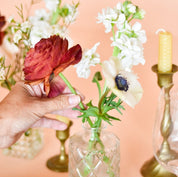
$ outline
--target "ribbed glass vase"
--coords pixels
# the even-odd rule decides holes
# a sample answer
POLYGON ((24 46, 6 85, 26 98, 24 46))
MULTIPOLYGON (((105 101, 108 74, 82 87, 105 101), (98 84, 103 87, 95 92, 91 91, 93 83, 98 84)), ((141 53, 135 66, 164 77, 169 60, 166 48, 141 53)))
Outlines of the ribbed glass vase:
POLYGON ((28 131, 24 133, 18 141, 10 147, 8 148, 3 149, 3 154, 6 155, 7 155, 20 158, 33 159, 39 152, 42 149, 43 145, 43 130, 41 129, 29 129, 28 131))
POLYGON ((105 130, 105 128, 91 128, 84 126, 84 130, 75 134, 69 138, 69 177, 119 177, 120 167, 120 142, 117 136, 116 136, 112 133, 105 130))

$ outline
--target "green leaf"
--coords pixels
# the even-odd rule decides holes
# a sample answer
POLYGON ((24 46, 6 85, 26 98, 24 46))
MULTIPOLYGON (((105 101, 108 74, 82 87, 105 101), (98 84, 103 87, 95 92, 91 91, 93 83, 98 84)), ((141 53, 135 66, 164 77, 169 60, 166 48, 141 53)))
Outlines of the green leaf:
POLYGON ((105 116, 102 116, 102 119, 109 124, 112 125, 110 121, 112 121, 110 119, 105 116))
POLYGON ((108 118, 115 120, 122 121, 120 119, 109 115, 110 114, 106 114, 107 117, 108 115, 108 118))
POLYGON ((96 72, 93 78, 92 82, 96 83, 97 82, 102 80, 102 76, 100 72, 96 72))

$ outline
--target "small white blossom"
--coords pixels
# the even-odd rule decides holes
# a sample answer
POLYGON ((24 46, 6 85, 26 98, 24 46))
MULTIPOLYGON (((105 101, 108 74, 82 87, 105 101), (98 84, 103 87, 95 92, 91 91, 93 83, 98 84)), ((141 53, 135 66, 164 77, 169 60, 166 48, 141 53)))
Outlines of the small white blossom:
POLYGON ((147 40, 145 30, 141 30, 142 26, 139 22, 136 22, 132 27, 132 29, 138 37, 139 40, 143 43, 145 43, 147 40))
POLYGON ((139 63, 144 64, 145 62, 143 55, 143 50, 142 43, 136 38, 130 38, 126 35, 125 34, 121 34, 120 38, 116 38, 116 40, 111 44, 114 46, 116 46, 121 50, 119 54, 118 53, 118 57, 119 59, 120 57, 122 66, 126 68, 127 70, 131 70, 132 66, 134 65, 138 65, 139 63))
POLYGON ((44 21, 40 21, 32 27, 30 34, 30 39, 32 46, 30 47, 34 47, 35 44, 41 40, 41 38, 47 38, 51 36, 53 32, 53 30, 49 23, 48 23, 44 21))
POLYGON ((0 66, 0 80, 5 80, 5 71, 4 67, 0 66))
POLYGON ((140 18, 143 19, 146 13, 143 9, 140 9, 139 14, 140 12, 140 18))
POLYGON ((116 25, 118 29, 122 29, 125 25, 125 23, 126 19, 125 14, 121 13, 120 12, 119 17, 117 21, 116 25))
POLYGON ((105 10, 106 9, 102 9, 102 14, 99 13, 98 16, 98 23, 103 23, 106 29, 105 32, 107 33, 111 31, 112 29, 112 24, 118 23, 117 22, 118 15, 116 10, 111 8, 108 8, 105 10))
POLYGON ((30 15, 29 20, 32 24, 35 24, 39 22, 40 21, 49 21, 50 17, 51 14, 46 12, 46 10, 44 9, 39 9, 41 10, 37 10, 36 9, 35 14, 34 16, 31 16, 30 15))
POLYGON ((9 37, 7 34, 4 38, 2 45, 3 49, 4 51, 5 49, 5 53, 6 52, 10 55, 14 55, 18 53, 19 51, 19 47, 18 49, 17 45, 13 44, 15 43, 9 42, 8 37, 9 37))
POLYGON ((70 37, 68 33, 68 31, 65 26, 62 26, 58 24, 53 25, 51 26, 52 28, 52 34, 50 35, 55 35, 53 34, 58 35, 62 38, 66 38, 68 41, 68 43, 69 47, 68 45, 69 48, 73 46, 73 41, 70 37))
POLYGON ((59 3, 59 0, 44 0, 46 5, 46 9, 47 8, 52 11, 55 11, 59 3))
POLYGON ((11 23, 14 22, 14 17, 12 16, 10 16, 7 21, 9 22, 7 23, 11 23))
POLYGON ((77 12, 75 5, 71 5, 67 4, 65 6, 68 10, 69 11, 68 14, 64 19, 64 23, 67 25, 74 22, 75 21, 78 14, 78 10, 77 12))
POLYGON ((120 1, 116 6, 116 9, 120 11, 123 10, 123 5, 120 1))
POLYGON ((25 22, 21 24, 21 28, 22 32, 26 33, 31 27, 31 23, 29 21, 25 21, 25 22))
POLYGON ((116 25, 119 30, 115 32, 117 33, 115 34, 122 33, 130 33, 130 32, 132 28, 130 24, 129 25, 128 21, 125 21, 123 24, 119 23, 121 24, 117 23, 116 25))
POLYGON ((18 44, 19 40, 23 39, 22 38, 22 31, 20 30, 18 30, 15 34, 13 38, 14 43, 18 44))
POLYGON ((82 58, 80 62, 74 66, 74 67, 78 68, 76 70, 78 77, 79 77, 87 79, 89 77, 90 73, 90 66, 94 66, 99 63, 100 63, 100 57, 98 53, 96 53, 96 50, 97 48, 100 43, 96 43, 93 48, 90 49, 83 52, 83 54, 82 58))
POLYGON ((143 19, 144 17, 146 12, 142 9, 138 9, 140 10, 138 11, 134 14, 134 18, 139 19, 143 19))
POLYGON ((132 4, 128 4, 127 7, 128 11, 131 13, 135 13, 136 11, 136 6, 132 4))

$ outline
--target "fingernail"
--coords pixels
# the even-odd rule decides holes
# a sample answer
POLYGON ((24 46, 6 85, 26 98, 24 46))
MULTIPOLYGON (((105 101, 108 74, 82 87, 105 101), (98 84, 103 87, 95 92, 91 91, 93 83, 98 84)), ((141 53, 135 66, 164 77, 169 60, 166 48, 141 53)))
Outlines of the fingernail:
POLYGON ((80 97, 81 96, 76 95, 73 95, 69 96, 69 104, 71 105, 75 105, 79 104, 81 100, 80 97))

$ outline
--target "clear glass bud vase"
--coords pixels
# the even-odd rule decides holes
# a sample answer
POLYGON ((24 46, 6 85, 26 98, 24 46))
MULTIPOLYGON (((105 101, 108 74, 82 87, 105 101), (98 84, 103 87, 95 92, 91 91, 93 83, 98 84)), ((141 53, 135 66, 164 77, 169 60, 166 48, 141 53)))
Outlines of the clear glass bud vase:
POLYGON ((69 138, 69 177, 119 177, 120 169, 120 141, 117 136, 116 136, 112 133, 105 130, 105 128, 89 128, 88 126, 84 125, 84 130, 75 134, 69 138))
POLYGON ((41 129, 29 129, 28 131, 24 133, 18 141, 10 147, 8 148, 3 149, 3 154, 6 155, 21 158, 29 159, 33 159, 39 152, 42 149, 43 145, 43 130, 41 129))

